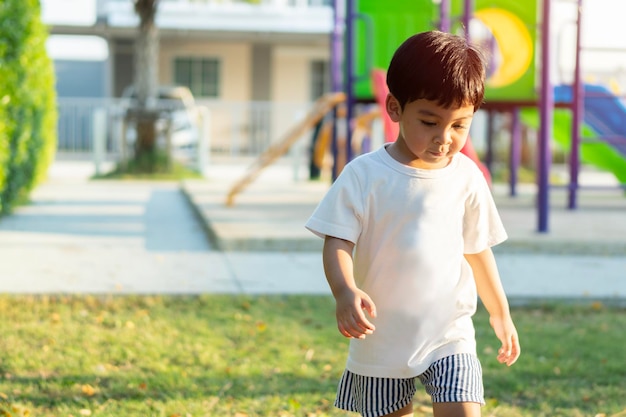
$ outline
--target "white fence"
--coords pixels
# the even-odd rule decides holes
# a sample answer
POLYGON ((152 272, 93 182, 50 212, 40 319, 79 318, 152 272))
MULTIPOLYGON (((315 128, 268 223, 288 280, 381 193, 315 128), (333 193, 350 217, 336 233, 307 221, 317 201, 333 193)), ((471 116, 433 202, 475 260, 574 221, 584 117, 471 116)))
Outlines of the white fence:
MULTIPOLYGON (((304 117, 312 104, 304 103, 239 102, 207 101, 200 101, 192 111, 191 124, 190 128, 197 130, 201 143, 198 149, 206 149, 207 155, 200 155, 208 159, 212 156, 256 156, 278 140, 299 120, 304 117)), ((123 142, 125 135, 124 117, 128 103, 122 99, 104 98, 57 98, 58 118, 58 138, 57 153, 68 156, 101 158, 109 160, 119 160, 123 155, 123 142)), ((167 108, 168 104, 161 101, 160 108, 167 108)), ((310 137, 302 137, 300 141, 308 141, 310 137)))

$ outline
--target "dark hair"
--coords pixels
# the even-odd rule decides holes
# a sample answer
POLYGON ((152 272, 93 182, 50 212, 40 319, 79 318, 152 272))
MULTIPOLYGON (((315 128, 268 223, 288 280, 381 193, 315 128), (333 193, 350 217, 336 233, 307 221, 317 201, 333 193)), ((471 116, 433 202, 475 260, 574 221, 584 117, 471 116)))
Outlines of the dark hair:
POLYGON ((473 105, 476 112, 484 100, 484 82, 486 73, 484 56, 479 49, 469 43, 465 38, 455 35, 438 31, 430 31, 413 35, 401 44, 394 54, 387 72, 387 82, 390 92, 399 102, 402 109, 409 102, 420 99, 431 100, 446 108, 456 106, 473 105))

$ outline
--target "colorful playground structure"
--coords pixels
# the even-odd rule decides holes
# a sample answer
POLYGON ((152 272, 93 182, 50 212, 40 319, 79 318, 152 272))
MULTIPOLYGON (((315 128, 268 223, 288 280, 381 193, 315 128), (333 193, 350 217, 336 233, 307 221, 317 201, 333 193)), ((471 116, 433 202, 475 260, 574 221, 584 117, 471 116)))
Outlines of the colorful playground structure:
MULTIPOLYGON (((267 150, 249 172, 229 193, 228 204, 233 204, 235 195, 258 175, 258 171, 281 155, 306 131, 314 129, 327 135, 320 143, 322 150, 330 145, 333 160, 332 175, 334 180, 345 163, 367 148, 361 143, 375 117, 382 120, 385 141, 394 141, 397 136, 397 128, 387 117, 382 104, 387 93, 384 72, 396 48, 408 37, 418 32, 435 29, 463 34, 488 52, 489 68, 483 111, 487 112, 487 148, 484 160, 480 160, 470 141, 463 151, 478 163, 489 181, 492 160, 493 116, 499 113, 511 114, 511 137, 509 167, 511 196, 516 194, 517 173, 520 163, 522 125, 538 130, 537 191, 538 232, 548 232, 549 178, 551 160, 551 144, 556 143, 569 153, 570 182, 568 188, 570 209, 576 209, 580 163, 591 164, 613 173, 622 187, 626 187, 626 108, 623 101, 607 88, 600 85, 582 84, 580 61, 580 37, 583 0, 578 0, 576 59, 573 85, 550 85, 550 29, 552 2, 560 0, 372 0, 334 0, 335 15, 331 46, 331 72, 333 93, 319 99, 310 114, 276 145, 267 150), (340 118, 347 121, 343 132, 337 131, 340 118)), ((319 144, 314 156, 320 160, 319 144)))
MULTIPOLYGON (((402 0, 377 1, 373 0, 335 0, 336 14, 333 48, 333 85, 336 91, 346 91, 348 121, 355 117, 360 105, 375 100, 376 92, 372 74, 387 66, 396 47, 409 36, 417 32, 434 29, 464 34, 489 52, 490 68, 486 86, 485 103, 481 108, 488 113, 489 127, 494 114, 511 113, 511 139, 509 166, 511 195, 515 193, 520 158, 521 124, 538 129, 537 200, 538 232, 548 232, 549 175, 551 160, 551 144, 556 143, 569 152, 570 180, 568 188, 570 209, 576 209, 580 163, 592 164, 613 173, 622 187, 626 187, 626 108, 621 99, 601 85, 582 84, 580 57, 580 40, 583 0, 578 0, 576 60, 573 86, 553 86, 550 82, 551 26, 552 0, 440 0, 414 0, 409 3, 402 0)), ((485 161, 476 161, 490 168, 493 129, 489 128, 485 161)), ((351 159, 352 147, 348 142, 345 151, 351 159)), ((466 153, 477 158, 471 147, 466 153)), ((386 125, 386 135, 391 131, 386 125)))

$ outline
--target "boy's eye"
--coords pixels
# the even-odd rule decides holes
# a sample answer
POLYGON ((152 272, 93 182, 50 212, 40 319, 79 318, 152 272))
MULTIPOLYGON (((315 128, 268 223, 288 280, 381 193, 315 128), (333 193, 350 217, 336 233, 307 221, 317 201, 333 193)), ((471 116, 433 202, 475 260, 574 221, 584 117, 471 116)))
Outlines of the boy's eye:
POLYGON ((436 122, 432 122, 424 120, 420 121, 426 126, 433 127, 431 126, 436 126, 437 124, 436 122))

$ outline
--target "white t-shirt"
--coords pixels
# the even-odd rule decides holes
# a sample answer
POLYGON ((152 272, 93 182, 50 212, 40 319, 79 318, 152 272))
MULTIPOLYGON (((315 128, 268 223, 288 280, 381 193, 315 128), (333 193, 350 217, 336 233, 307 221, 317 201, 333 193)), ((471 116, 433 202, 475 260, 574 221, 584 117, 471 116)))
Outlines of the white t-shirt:
POLYGON ((372 298, 377 308, 377 318, 371 320, 377 329, 364 339, 351 339, 347 369, 357 374, 376 377, 407 378, 421 374, 435 361, 451 354, 476 352, 473 323, 471 318, 476 309, 477 295, 472 270, 462 254, 480 252, 505 240, 507 236, 499 216, 488 185, 475 163, 459 152, 445 168, 430 170, 416 169, 397 162, 388 153, 385 146, 374 152, 359 156, 347 165, 331 187, 306 224, 306 228, 321 237, 328 235, 355 243, 354 257, 354 276, 357 286, 372 298))

